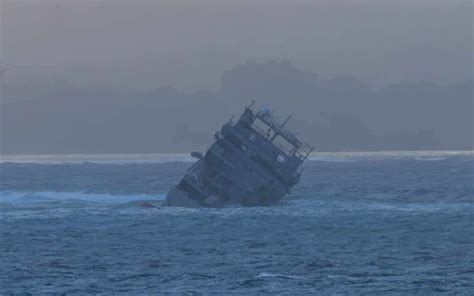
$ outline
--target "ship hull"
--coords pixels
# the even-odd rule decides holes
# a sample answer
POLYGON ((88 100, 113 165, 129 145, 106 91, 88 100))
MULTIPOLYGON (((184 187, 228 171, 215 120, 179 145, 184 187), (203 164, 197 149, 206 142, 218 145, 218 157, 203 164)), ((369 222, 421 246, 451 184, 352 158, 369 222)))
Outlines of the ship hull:
POLYGON ((200 203, 190 198, 187 192, 180 190, 176 187, 174 187, 167 193, 165 201, 162 206, 175 207, 179 207, 196 208, 201 207, 200 203))
POLYGON ((192 199, 188 193, 177 188, 178 187, 173 187, 167 194, 162 206, 169 207, 175 207, 198 208, 202 207, 213 208, 220 208, 226 206, 237 206, 250 207, 269 206, 280 202, 284 195, 270 195, 262 191, 260 196, 255 194, 248 196, 242 196, 233 200, 223 201, 223 199, 216 195, 212 195, 199 201, 192 199))
POLYGON ((268 206, 279 202, 299 180, 301 172, 297 169, 310 153, 302 154, 302 143, 291 134, 283 129, 284 124, 276 123, 269 113, 261 111, 255 111, 246 106, 245 112, 236 123, 229 121, 215 135, 215 141, 204 154, 193 152, 192 156, 198 159, 188 170, 179 183, 168 192, 164 206, 185 207, 210 207, 217 208, 229 205, 254 206, 268 206))

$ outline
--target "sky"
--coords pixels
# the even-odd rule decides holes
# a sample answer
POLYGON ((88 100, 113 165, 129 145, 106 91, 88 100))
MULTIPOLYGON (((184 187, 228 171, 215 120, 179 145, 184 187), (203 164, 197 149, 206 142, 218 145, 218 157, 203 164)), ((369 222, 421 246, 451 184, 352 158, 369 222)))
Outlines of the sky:
POLYGON ((244 105, 255 99, 258 104, 268 105, 283 117, 294 112, 292 123, 301 136, 319 151, 430 150, 474 150, 473 37, 473 1, 383 0, 333 0, 329 1, 275 0, 175 0, 171 1, 117 0, 0 0, 0 69, 2 89, 0 103, 0 152, 9 154, 185 152, 208 147, 216 130, 233 114, 239 114, 244 105))
POLYGON ((353 0, 319 1, 272 1, 268 0, 244 1, 227 0, 219 1, 180 0, 176 1, 110 0, 1 0, 1 31, 2 35, 1 58, 9 70, 4 79, 11 84, 36 83, 40 81, 66 80, 78 85, 93 85, 101 87, 127 86, 136 89, 151 89, 168 84, 183 90, 214 89, 219 87, 221 73, 236 65, 251 60, 287 59, 297 66, 327 76, 343 74, 353 75, 366 82, 376 86, 400 82, 424 80, 446 83, 458 82, 472 77, 472 57, 473 47, 472 24, 473 5, 471 1, 386 0, 368 1, 353 0))

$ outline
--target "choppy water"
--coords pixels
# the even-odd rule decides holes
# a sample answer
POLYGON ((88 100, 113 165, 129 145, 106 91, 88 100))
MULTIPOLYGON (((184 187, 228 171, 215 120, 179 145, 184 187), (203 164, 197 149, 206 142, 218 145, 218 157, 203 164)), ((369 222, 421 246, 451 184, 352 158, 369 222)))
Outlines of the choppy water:
POLYGON ((99 157, 82 164, 79 158, 62 160, 54 157, 25 161, 13 159, 0 165, 0 294, 35 293, 77 293, 144 294, 148 293, 249 294, 265 293, 278 294, 379 294, 383 293, 428 295, 438 292, 465 294, 474 294, 474 155, 470 153, 434 153, 392 154, 353 154, 316 155, 307 163, 301 182, 280 205, 264 208, 187 209, 150 207, 144 200, 160 200, 191 163, 171 160, 189 160, 172 158, 161 161, 145 156, 128 159, 99 157))

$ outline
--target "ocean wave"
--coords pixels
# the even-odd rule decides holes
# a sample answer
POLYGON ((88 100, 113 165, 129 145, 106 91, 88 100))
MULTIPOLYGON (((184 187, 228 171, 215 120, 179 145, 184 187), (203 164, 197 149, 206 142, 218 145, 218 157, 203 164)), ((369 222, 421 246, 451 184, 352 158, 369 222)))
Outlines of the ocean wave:
POLYGON ((433 161, 441 161, 453 157, 474 157, 474 151, 382 151, 378 152, 320 152, 312 153, 308 158, 309 161, 345 162, 352 161, 377 160, 399 160, 404 159, 408 160, 433 161))
POLYGON ((424 161, 440 161, 445 160, 448 158, 446 157, 414 157, 415 160, 424 161))
POLYGON ((84 163, 107 164, 146 164, 176 162, 192 162, 196 160, 188 154, 180 153, 175 153, 171 154, 80 154, 58 155, 0 155, 0 163, 13 163, 36 164, 80 164, 84 163))
MULTIPOLYGON (((176 215, 195 213, 209 214, 220 216, 262 215, 303 216, 321 216, 337 214, 345 214, 370 211, 415 214, 442 212, 460 212, 468 210, 474 210, 474 203, 471 198, 466 200, 455 202, 438 201, 426 202, 403 202, 389 201, 395 197, 387 197, 379 201, 374 200, 375 196, 359 199, 355 197, 352 201, 334 199, 328 200, 306 196, 301 196, 296 198, 288 198, 278 205, 271 207, 262 207, 244 208, 237 206, 230 206, 223 209, 191 209, 175 207, 165 209, 165 213, 176 215)), ((54 192, 42 191, 34 192, 0 191, 0 205, 25 207, 30 205, 51 204, 48 208, 53 207, 60 208, 64 205, 109 205, 130 208, 153 208, 161 206, 161 202, 165 199, 166 193, 153 195, 147 194, 138 194, 116 195, 107 193, 69 192, 54 192)))
POLYGON ((256 276, 256 278, 277 278, 294 279, 303 279, 306 278, 302 276, 290 275, 283 274, 277 273, 271 273, 263 272, 256 276))
POLYGON ((26 204, 33 203, 56 202, 89 202, 105 204, 121 204, 144 200, 159 201, 164 200, 165 194, 149 195, 142 194, 122 195, 114 195, 106 193, 89 193, 78 191, 80 192, 46 192, 48 191, 32 192, 2 191, 0 194, 0 203, 9 204, 26 204))
POLYGON ((358 158, 352 158, 348 156, 344 157, 325 156, 312 156, 308 157, 309 162, 310 161, 314 161, 331 162, 345 162, 354 161, 363 160, 362 158, 356 159, 358 158))

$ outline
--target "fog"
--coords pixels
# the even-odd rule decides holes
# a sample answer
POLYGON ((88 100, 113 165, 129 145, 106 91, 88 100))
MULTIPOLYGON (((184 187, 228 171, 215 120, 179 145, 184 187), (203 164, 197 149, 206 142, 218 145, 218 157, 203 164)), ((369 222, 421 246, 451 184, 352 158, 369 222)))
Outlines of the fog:
POLYGON ((19 1, 5 0, 1 2, 2 117, 1 130, 1 153, 179 152, 205 148, 212 139, 212 135, 230 115, 240 112, 244 105, 252 100, 268 105, 283 116, 294 112, 293 128, 320 150, 437 150, 473 148, 473 47, 472 22, 473 6, 471 1, 116 1, 19 1))

